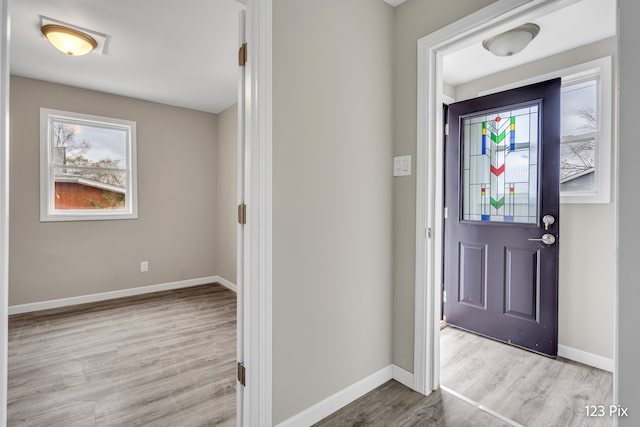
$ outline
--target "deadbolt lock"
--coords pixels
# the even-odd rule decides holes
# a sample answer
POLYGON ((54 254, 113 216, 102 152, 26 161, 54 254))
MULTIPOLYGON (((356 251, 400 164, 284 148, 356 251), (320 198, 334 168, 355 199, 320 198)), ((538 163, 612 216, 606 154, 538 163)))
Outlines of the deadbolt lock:
POLYGON ((542 219, 542 221, 544 224, 545 231, 548 231, 550 226, 555 223, 555 217, 551 215, 544 215, 542 219))

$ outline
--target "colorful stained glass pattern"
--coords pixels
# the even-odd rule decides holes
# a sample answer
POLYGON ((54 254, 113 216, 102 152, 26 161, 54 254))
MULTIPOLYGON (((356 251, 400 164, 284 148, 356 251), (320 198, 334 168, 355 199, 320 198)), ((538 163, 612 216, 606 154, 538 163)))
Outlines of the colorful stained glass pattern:
POLYGON ((479 115, 462 118, 463 154, 463 220, 476 221, 527 223, 536 223, 537 214, 538 150, 539 106, 536 104, 528 106, 509 109, 496 113, 479 115))

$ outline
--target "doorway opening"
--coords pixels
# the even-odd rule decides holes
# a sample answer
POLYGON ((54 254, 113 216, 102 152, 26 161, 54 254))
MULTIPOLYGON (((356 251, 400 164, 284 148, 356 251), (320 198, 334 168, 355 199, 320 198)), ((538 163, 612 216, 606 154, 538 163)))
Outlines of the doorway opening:
MULTIPOLYGON (((425 118, 418 131, 418 187, 422 187, 424 194, 418 190, 417 230, 433 230, 433 240, 417 240, 416 289, 415 385, 418 391, 423 384, 425 393, 442 385, 456 391, 452 377, 447 374, 446 367, 456 365, 456 370, 465 371, 464 364, 451 355, 461 355, 459 350, 448 352, 458 343, 480 339, 475 335, 448 327, 440 331, 440 324, 445 295, 441 290, 444 283, 444 244, 446 231, 443 226, 450 199, 444 200, 444 137, 439 134, 444 122, 444 112, 438 107, 446 95, 460 101, 555 77, 564 77, 557 72, 571 70, 568 74, 576 82, 590 73, 578 71, 581 66, 592 67, 598 60, 615 62, 615 26, 612 33, 596 40, 587 40, 560 51, 549 50, 541 56, 510 66, 499 58, 493 57, 501 65, 486 74, 452 84, 446 69, 468 70, 481 67, 478 57, 472 57, 473 46, 494 35, 526 23, 549 19, 554 12, 576 14, 579 7, 593 7, 595 2, 585 1, 543 2, 512 5, 500 2, 473 14, 476 24, 456 23, 419 41, 419 85, 419 117, 425 118), (434 173, 420 174, 421 164, 434 173), (474 66, 463 65, 471 56, 474 66)), ((611 153, 616 146, 613 142, 608 148, 599 148, 609 168, 604 184, 610 188, 606 201, 597 201, 597 196, 572 200, 568 191, 562 194, 563 228, 560 248, 567 248, 560 256, 560 275, 559 338, 558 355, 581 363, 567 362, 571 369, 575 366, 609 375, 608 384, 612 383, 611 376, 603 370, 613 371, 614 288, 615 262, 612 258, 606 272, 607 282, 613 284, 603 289, 599 284, 589 288, 600 300, 600 311, 607 314, 607 324, 597 342, 576 341, 575 306, 568 303, 577 282, 584 283, 579 269, 585 265, 574 258, 589 258, 595 244, 583 244, 584 229, 574 226, 588 218, 579 216, 590 210, 609 213, 614 219, 615 201, 611 199, 611 153)), ((598 107, 602 118, 613 119, 612 81, 599 78, 599 98, 608 90, 610 111, 605 113, 598 107)), ((481 349, 501 344, 491 341, 478 341, 469 348, 481 349)), ((494 376, 508 382, 510 369, 498 363, 502 368, 494 376)), ((613 16, 614 26, 616 5, 614 0, 605 6, 613 16)), ((615 219, 609 222, 612 238, 611 243, 615 245, 615 219)), ((610 392, 602 398, 604 404, 611 404, 610 392)), ((535 355, 535 365, 548 360, 535 355)), ((609 126, 609 141, 615 141, 615 135, 609 126)), ((572 301, 585 303, 586 295, 572 301)), ((475 358, 476 368, 478 363, 491 363, 475 358)), ((508 347, 502 353, 514 350, 522 351, 508 347)), ((592 157, 594 164, 603 161, 592 157)), ((572 144, 570 137, 562 143, 572 144)), ((606 16, 598 12, 591 12, 598 16, 606 16)), ((584 409, 578 401, 577 408, 584 409)), ((486 406, 487 401, 478 401, 486 406)))
MULTIPOLYGON (((189 117, 184 120, 194 119, 191 123, 192 127, 186 126, 186 127, 194 132, 198 132, 201 136, 195 137, 190 133, 185 131, 184 135, 184 140, 182 140, 182 144, 175 144, 176 151, 171 150, 171 155, 165 151, 166 146, 158 144, 155 146, 151 145, 153 144, 147 145, 146 154, 147 159, 154 156, 157 161, 156 164, 165 163, 166 168, 165 173, 156 175, 149 173, 150 170, 149 163, 141 164, 141 169, 145 168, 146 179, 156 182, 153 184, 149 185, 149 180, 148 183, 146 192, 147 202, 147 213, 136 223, 145 223, 148 227, 150 218, 154 223, 158 218, 156 217, 151 218, 152 210, 158 211, 162 211, 161 204, 155 205, 158 200, 154 199, 150 202, 151 197, 151 193, 155 191, 158 194, 165 194, 168 200, 170 198, 174 200, 173 208, 181 203, 186 212, 190 203, 178 197, 170 197, 171 189, 171 183, 163 180, 173 172, 175 173, 178 168, 175 167, 177 163, 181 163, 183 166, 189 161, 193 161, 191 170, 196 172, 192 175, 183 168, 179 168, 180 173, 176 174, 174 182, 179 181, 185 183, 181 180, 187 175, 192 182, 198 181, 197 180, 198 171, 208 170, 206 171, 217 170, 211 167, 211 163, 216 159, 208 155, 212 154, 213 138, 211 130, 217 129, 210 124, 215 121, 215 117, 206 117, 205 111, 201 114, 190 110, 198 110, 198 106, 186 107, 184 109, 190 111, 176 110, 171 110, 175 113, 176 119, 175 121, 171 120, 171 114, 166 110, 173 108, 163 106, 147 114, 152 117, 156 117, 156 123, 150 126, 150 120, 147 118, 138 118, 139 121, 145 121, 145 126, 147 135, 151 135, 151 132, 156 130, 156 126, 161 126, 166 125, 170 130, 173 126, 174 129, 178 128, 177 123, 181 123, 181 126, 184 125, 184 121, 180 122, 180 118, 189 117), (203 159, 208 158, 208 163, 206 162, 200 163, 199 161, 195 161, 198 155, 193 156, 193 152, 190 157, 186 155, 188 150, 183 147, 189 147, 189 149, 196 151, 196 147, 205 151, 200 152, 200 158, 203 159), (196 140, 203 143, 197 146, 196 146, 187 143, 196 140), (211 137, 212 138, 205 143, 203 142, 206 138, 211 137), (195 118, 195 116, 200 116, 199 118, 195 118), (158 111, 162 108, 162 112, 158 111), (171 162, 175 162, 171 166, 171 162), (181 148, 177 146, 183 146, 181 148), (149 148, 153 148, 150 151, 149 148), (143 221, 146 219, 147 222, 143 221)), ((135 286, 130 283, 134 283, 138 286, 145 285, 153 286, 157 284, 162 285, 166 284, 168 289, 178 282, 184 282, 177 285, 183 286, 198 285, 198 282, 202 282, 206 280, 206 282, 214 281, 223 282, 225 286, 233 288, 233 282, 237 282, 233 277, 236 271, 236 266, 233 262, 229 262, 225 272, 217 271, 213 272, 215 276, 211 274, 209 270, 191 269, 192 265, 185 259, 188 258, 192 259, 196 258, 203 262, 200 265, 206 264, 211 265, 212 261, 211 259, 203 259, 207 256, 185 256, 184 263, 180 261, 179 256, 174 258, 177 262, 170 264, 173 269, 173 272, 181 276, 175 279, 174 279, 159 275, 159 271, 164 270, 165 265, 157 257, 154 261, 152 257, 149 262, 143 262, 145 271, 147 268, 148 270, 145 275, 140 275, 141 281, 133 280, 125 282, 131 286, 135 286), (232 280, 223 281, 222 278, 232 280), (177 280, 183 278, 186 280, 177 280)), ((211 215, 212 209, 209 209, 210 206, 205 205, 202 201, 202 199, 210 199, 210 197, 199 197, 203 194, 210 194, 205 191, 209 189, 205 183, 211 176, 211 172, 202 173, 198 176, 202 178, 198 188, 203 191, 196 191, 201 194, 193 199, 201 199, 200 202, 191 205, 192 207, 195 205, 200 205, 201 212, 207 211, 206 218, 205 215, 193 215, 193 224, 188 227, 185 225, 187 221, 175 221, 179 226, 172 227, 176 229, 181 228, 184 235, 191 232, 189 230, 191 226, 206 225, 199 229, 199 233, 195 233, 195 238, 193 235, 189 235, 193 248, 205 241, 211 242, 210 236, 211 228, 208 222, 215 222, 216 218, 211 215)), ((235 171, 235 164, 233 164, 228 166, 227 172, 233 177, 228 180, 231 186, 226 193, 230 196, 231 206, 226 206, 225 213, 230 211, 230 215, 226 215, 226 217, 231 217, 231 228, 225 236, 229 241, 233 241, 233 250, 228 252, 235 252, 235 234, 236 228, 235 203, 236 199, 235 195, 236 187, 230 182, 233 182, 235 171)), ((236 31, 231 31, 228 38, 232 40, 232 44, 233 46, 230 55, 225 55, 226 61, 231 63, 233 72, 232 77, 234 79, 236 75, 237 59, 236 51, 237 47, 237 35, 236 31)), ((227 369, 228 378, 232 388, 235 388, 235 360, 230 360, 235 358, 235 348, 232 343, 235 343, 235 336, 233 341, 226 342, 227 345, 231 345, 230 352, 234 355, 228 358, 227 363, 232 363, 232 369, 227 369)), ((166 220, 156 222, 153 235, 167 237, 169 234, 175 237, 170 230, 171 227, 163 227, 162 225, 170 225, 172 221, 165 219, 166 220)), ((172 241, 168 243, 166 241, 155 245, 154 246, 166 248, 168 246, 175 246, 176 253, 180 253, 180 246, 183 242, 179 239, 166 239, 172 241)), ((143 49, 144 54, 134 55, 141 62, 154 58, 154 49, 143 49)), ((231 0, 227 2, 232 4, 232 6, 226 5, 233 13, 232 17, 229 21, 234 24, 237 22, 236 7, 241 9, 244 7, 231 0)), ((107 108, 110 102, 114 104, 116 103, 113 99, 105 99, 104 103, 96 102, 89 106, 89 108, 107 108)), ((232 153, 229 163, 235 163, 235 140, 225 148, 228 153, 232 153), (229 145, 232 147, 229 149, 229 145)), ((187 66, 186 62, 187 50, 177 49, 167 49, 169 50, 173 50, 174 53, 179 52, 184 55, 181 59, 185 60, 185 65, 184 69, 196 70, 198 68, 187 66)), ((227 129, 230 129, 234 132, 228 132, 234 134, 236 129, 235 120, 232 120, 233 112, 228 112, 227 119, 229 122, 234 121, 231 125, 227 124, 227 129)), ((95 20, 95 11, 88 11, 85 7, 80 7, 76 12, 77 14, 84 15, 91 15, 95 20)), ((235 92, 237 86, 233 80, 230 83, 231 103, 235 103, 236 96, 235 92)), ((135 16, 142 16, 142 13, 135 13, 128 11, 118 10, 116 14, 119 12, 122 15, 127 15, 131 18, 136 19, 135 16)), ((112 59, 116 54, 116 45, 118 37, 113 37, 111 40, 111 51, 112 59)), ((157 84, 151 82, 151 76, 146 76, 149 78, 138 85, 140 88, 145 87, 154 86, 157 84)), ((117 114, 130 114, 135 109, 130 104, 126 107, 124 107, 122 111, 118 111, 117 114)), ((12 13, 13 22, 14 24, 13 31, 15 31, 25 27, 16 25, 17 23, 17 13, 12 13)), ((196 56, 196 61, 200 55, 206 55, 206 48, 198 52, 191 51, 192 56, 196 56)), ((188 185, 184 185, 181 191, 174 193, 174 196, 177 194, 186 194, 190 189, 188 185)), ((149 67, 159 74, 162 74, 157 70, 165 70, 165 67, 159 67, 149 67)), ((235 318, 228 322, 228 325, 232 327, 235 333, 235 318)), ((133 227, 132 221, 128 223, 124 222, 119 223, 124 227, 130 226, 133 227)), ((126 252, 129 245, 123 244, 120 252, 126 252)), ((79 293, 78 295, 91 294, 92 289, 87 288, 83 294, 79 293)), ((235 410, 235 401, 231 395, 232 412, 235 410)), ((211 24, 211 14, 208 13, 204 15, 209 15, 206 19, 208 24, 211 24)), ((40 82, 33 85, 39 88, 44 87, 44 83, 40 82)), ((126 233, 122 233, 122 230, 115 230, 121 232, 119 236, 123 241, 126 233)), ((20 251, 12 252, 12 257, 19 257, 20 251)), ((200 254, 210 253, 212 251, 199 250, 200 254)), ((170 102, 163 102, 159 99, 157 104, 170 104, 170 102)), ((114 271, 120 272, 125 269, 122 267, 118 269, 114 268, 114 271)), ((235 253, 229 255, 228 259, 232 260, 235 256, 235 253)), ((97 289, 92 292, 96 294, 100 293, 101 289, 97 289)), ((17 37, 13 37, 11 41, 13 43, 17 41, 17 37)), ((171 17, 177 20, 179 18, 176 14, 171 17)), ((159 142, 160 138, 156 135, 155 142, 159 142)), ((208 186, 212 187, 215 182, 209 182, 208 186)), ((97 13, 97 15, 109 15, 104 11, 106 13, 97 13)), ((120 37, 120 40, 125 39, 131 39, 128 37, 120 37)), ((153 12, 159 15, 161 11, 157 10, 153 12)), ((42 66, 44 64, 37 64, 42 68, 50 68, 42 66)), ((228 109, 224 108, 219 111, 226 112, 228 109)), ((120 19, 120 25, 126 20, 120 19)), ((15 126, 13 130, 16 131, 19 127, 14 125, 15 126)), ((180 138, 174 138, 174 141, 180 141, 180 138)), ((144 271, 142 265, 140 267, 140 272, 144 271)), ((235 300, 233 303, 233 310, 235 310, 235 300)), ((50 300, 54 298, 43 298, 41 299, 50 300)), ((29 29, 32 29, 33 25, 28 25, 29 29)), ((122 52, 122 44, 120 44, 120 52, 122 52)), ((49 49, 48 45, 44 45, 45 49, 49 49)), ((155 87, 159 93, 159 85, 155 87)), ((3 273, 6 273, 7 269, 3 268, 3 273)), ((204 62, 203 61, 202 57, 200 57, 200 63, 204 62)), ((187 85, 182 81, 183 88, 187 85)), ((223 290, 225 292, 229 295, 230 291, 223 290)), ((46 13, 46 11, 36 11, 42 13, 46 13)), ((121 67, 123 71, 128 67, 121 67)), ((105 260, 105 264, 112 260, 105 260)), ((3 239, 5 238, 4 229, 3 231, 3 239)), ((11 8, 17 4, 12 3, 11 8)), ((162 290, 160 286, 159 288, 153 290, 162 290)), ((122 35, 122 32, 118 32, 118 35, 122 35)), ((201 88, 200 88, 201 92, 206 92, 201 88)), ((14 156, 18 153, 14 150, 14 156)), ((6 383, 3 380, 3 388, 6 383)), ((165 204, 165 210, 168 211, 167 207, 165 204)), ((103 240, 102 245, 107 243, 103 240)), ((83 257, 78 258, 81 262, 83 257)), ((119 31, 123 29, 118 26, 119 31)), ((14 171, 20 168, 13 168, 14 171)), ((167 13, 164 9, 162 13, 167 13)), ((3 62, 3 67, 7 64, 3 62)), ((228 139, 233 139, 230 135, 228 139)), ((210 245, 205 249, 209 249, 211 245, 210 245)), ((187 255, 184 251, 182 255, 187 255)), ((90 259, 87 255, 85 259, 90 259)), ((201 109, 205 110, 208 106, 201 109)), ((226 25, 222 28, 228 28, 226 25)), ((78 61, 76 61, 76 66, 78 65, 78 61)), ((43 80, 36 77, 35 78, 39 80, 43 80)), ((50 100, 47 102, 56 102, 50 100)), ((37 224, 32 227, 36 228, 37 224)), ((228 9, 224 11, 228 13, 228 9)), ((20 49, 16 49, 16 51, 20 51, 20 49)), ((49 67, 54 69, 57 67, 49 67)), ((141 117, 144 113, 140 113, 141 117)), ((20 205, 16 202, 16 206, 20 205)), ((114 226, 114 230, 118 228, 114 226)), ((114 254, 118 252, 114 250, 114 254)), ((2 314, 6 314, 4 310, 2 314)), ((4 407, 2 412, 4 415, 4 407)), ((63 56, 62 58, 69 59, 63 56)), ((86 63, 87 58, 84 58, 86 63)), ((15 118, 12 115, 12 120, 15 118)), ((91 283, 91 280, 86 281, 91 283)), ((157 42, 159 46, 161 43, 157 42)), ((225 174, 225 181, 227 177, 225 174)), ((104 221, 103 225, 107 223, 104 221)), ((140 241, 146 239, 139 239, 140 241)), ((181 246, 184 248, 185 244, 181 246)), ((199 245, 198 248, 202 249, 199 245)), ((112 9, 110 12, 114 12, 112 9)), ((182 18, 186 18, 183 15, 182 18)), ((176 81, 181 79, 175 79, 176 81)), ((143 98, 142 96, 137 98, 143 98)), ((70 107, 66 109, 72 109, 70 107)), ((25 138, 31 140, 31 138, 25 138)), ((81 226, 77 226, 78 229, 81 226)), ((227 245, 231 247, 231 244, 227 245)), ((193 255, 191 252, 189 255, 193 255)), ((146 260, 147 258, 141 258, 146 260)), ((138 129, 141 130, 140 126, 138 129)), ((179 128, 184 129, 184 127, 179 128)), ((138 271, 133 272, 138 273, 138 271)), ((5 302, 3 298, 3 303, 5 302)), ((41 41, 36 42, 40 43, 41 41)), ((62 99, 63 97, 58 98, 62 99)), ((181 217, 179 218, 186 219, 181 217)))

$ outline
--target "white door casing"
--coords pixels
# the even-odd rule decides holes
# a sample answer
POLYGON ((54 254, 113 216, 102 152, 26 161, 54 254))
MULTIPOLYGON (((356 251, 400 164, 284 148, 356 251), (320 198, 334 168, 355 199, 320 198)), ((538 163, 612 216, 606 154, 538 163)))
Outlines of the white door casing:
POLYGON ((417 53, 418 61, 417 104, 416 213, 415 305, 414 342, 414 390, 427 394, 439 388, 440 372, 439 324, 441 301, 440 286, 443 276, 442 262, 443 258, 443 188, 444 178, 442 124, 443 85, 442 58, 447 53, 481 41, 488 28, 494 33, 507 30, 574 3, 580 0, 499 0, 492 4, 418 40, 417 53))

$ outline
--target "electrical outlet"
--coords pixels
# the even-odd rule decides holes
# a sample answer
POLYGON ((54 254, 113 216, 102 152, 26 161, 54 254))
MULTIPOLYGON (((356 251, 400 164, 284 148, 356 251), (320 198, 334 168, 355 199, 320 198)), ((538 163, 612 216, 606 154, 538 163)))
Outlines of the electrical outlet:
POLYGON ((148 261, 144 261, 140 262, 140 271, 143 272, 148 272, 149 270, 149 265, 148 261))

